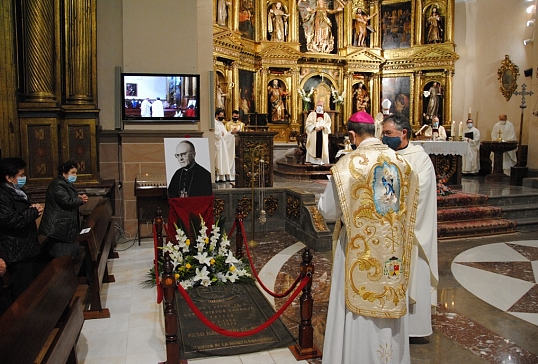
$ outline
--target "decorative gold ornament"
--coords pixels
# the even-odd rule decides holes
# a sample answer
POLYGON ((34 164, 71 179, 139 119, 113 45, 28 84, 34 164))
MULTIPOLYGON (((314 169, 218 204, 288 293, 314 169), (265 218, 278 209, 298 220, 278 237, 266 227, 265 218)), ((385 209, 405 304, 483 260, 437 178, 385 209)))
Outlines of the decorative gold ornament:
POLYGON ((327 231, 329 230, 326 225, 323 217, 317 208, 317 207, 313 206, 309 208, 309 209, 312 215, 312 217, 315 229, 319 231, 327 231))
POLYGON ((293 196, 288 196, 287 198, 286 213, 287 217, 290 218, 299 219, 300 215, 300 200, 297 198, 293 196))
POLYGON ((498 79, 500 82, 500 90, 503 95, 508 102, 512 95, 517 88, 517 78, 519 74, 519 67, 511 62, 509 55, 505 55, 505 59, 501 62, 501 66, 498 70, 498 79))
POLYGON ((264 208, 268 215, 271 216, 275 213, 278 208, 278 199, 270 195, 269 197, 264 200, 264 208))
POLYGON ((217 197, 215 197, 213 207, 213 211, 214 217, 218 219, 221 215, 224 210, 224 206, 225 206, 224 200, 217 197))

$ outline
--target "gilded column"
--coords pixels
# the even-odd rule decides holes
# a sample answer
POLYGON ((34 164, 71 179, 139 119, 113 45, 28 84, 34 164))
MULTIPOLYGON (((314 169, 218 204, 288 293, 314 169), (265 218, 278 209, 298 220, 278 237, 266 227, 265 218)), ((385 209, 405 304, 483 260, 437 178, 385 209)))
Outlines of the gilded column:
POLYGON ((23 15, 22 26, 22 31, 24 55, 24 59, 22 63, 24 70, 24 77, 25 91, 24 99, 28 102, 51 102, 57 99, 56 95, 55 78, 56 74, 55 69, 55 47, 56 43, 55 38, 54 20, 57 14, 55 12, 54 0, 26 0, 22 2, 22 11, 23 15))
POLYGON ((347 123, 347 119, 352 115, 354 98, 353 91, 353 72, 348 70, 349 69, 344 69, 344 90, 346 91, 345 106, 342 110, 343 114, 341 119, 344 127, 347 123))
POLYGON ((418 101, 424 99, 422 92, 422 71, 416 71, 414 75, 414 93, 413 97, 417 102, 415 103, 411 122, 411 127, 416 126, 421 127, 423 118, 422 119, 423 102, 418 101))
POLYGON ((96 11, 96 7, 95 0, 66 0, 64 4, 65 8, 65 25, 66 29, 65 36, 65 56, 66 100, 67 104, 88 104, 93 103, 96 90, 93 77, 96 73, 96 46, 95 31, 96 21, 95 17, 96 11))
POLYGON ((425 21, 425 17, 422 0, 416 0, 415 10, 415 25, 414 29, 415 33, 415 45, 424 44, 423 35, 423 25, 425 21))
POLYGON ((288 31, 288 42, 299 42, 299 31, 300 23, 299 19, 300 15, 298 13, 296 4, 291 0, 288 4, 287 9, 289 13, 288 22, 289 26, 288 31))
POLYGON ((381 95, 381 75, 378 73, 374 73, 372 76, 373 81, 371 91, 370 89, 371 109, 371 115, 377 115, 378 112, 381 111, 381 106, 380 104, 382 100, 381 101, 379 97, 373 97, 373 95, 381 95))
POLYGON ((288 110, 289 114, 291 118, 290 126, 292 130, 300 130, 300 126, 298 122, 298 116, 302 111, 302 100, 299 100, 297 91, 300 83, 299 77, 300 73, 299 67, 295 66, 290 70, 291 76, 291 80, 289 90, 288 100, 291 100, 291 110, 288 110))
POLYGON ((453 119, 452 114, 452 93, 453 81, 454 71, 452 70, 445 70, 446 87, 445 88, 445 108, 446 112, 445 113, 446 117, 445 121, 451 123, 449 122, 453 119))
POLYGON ((263 90, 257 93, 259 102, 256 104, 258 113, 268 113, 267 107, 268 105, 268 97, 267 93, 268 77, 269 70, 265 66, 259 69, 259 73, 260 79, 258 85, 260 85, 259 89, 263 90))
POLYGON ((239 110, 240 100, 241 94, 240 96, 239 81, 239 72, 238 63, 237 61, 232 63, 231 67, 232 73, 231 72, 231 77, 232 99, 232 110, 235 110, 233 109, 239 110))
POLYGON ((448 43, 453 43, 454 41, 454 0, 448 0, 447 3, 447 7, 445 19, 446 25, 446 33, 445 42, 448 43))

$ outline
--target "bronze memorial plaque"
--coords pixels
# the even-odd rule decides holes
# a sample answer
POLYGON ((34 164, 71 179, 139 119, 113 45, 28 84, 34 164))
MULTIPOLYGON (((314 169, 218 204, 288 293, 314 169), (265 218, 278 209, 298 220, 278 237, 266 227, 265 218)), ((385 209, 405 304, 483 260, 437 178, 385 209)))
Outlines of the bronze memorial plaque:
MULTIPOLYGON (((295 340, 279 318, 265 330, 251 336, 241 337, 225 336, 215 332, 202 323, 189 307, 185 301, 178 292, 177 303, 179 326, 179 341, 182 358, 187 359, 209 356, 216 356, 235 355, 287 346, 295 344, 295 340)), ((264 323, 274 314, 274 310, 258 289, 253 283, 236 283, 217 286, 199 287, 189 290, 190 297, 194 303, 211 322, 229 331, 245 331, 253 329, 264 323)))

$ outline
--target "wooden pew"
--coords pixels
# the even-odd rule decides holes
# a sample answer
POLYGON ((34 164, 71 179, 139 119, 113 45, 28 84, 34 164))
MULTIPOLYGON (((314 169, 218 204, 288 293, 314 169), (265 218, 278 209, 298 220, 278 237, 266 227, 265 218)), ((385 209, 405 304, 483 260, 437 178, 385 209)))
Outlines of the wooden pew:
POLYGON ((84 320, 80 298, 74 296, 78 283, 71 257, 62 257, 53 260, 35 280, 0 318, 0 364, 55 363, 77 363, 75 345, 83 325, 84 320))
POLYGON ((115 237, 114 226, 112 219, 112 209, 109 199, 102 199, 96 206, 91 213, 83 226, 83 229, 79 235, 78 241, 87 247, 86 253, 89 257, 88 261, 90 265, 89 270, 90 277, 89 300, 85 306, 84 315, 84 319, 107 318, 111 317, 108 309, 102 307, 100 294, 102 284, 116 281, 114 276, 108 274, 107 261, 110 258, 116 258, 117 256, 113 250, 115 237), (87 228, 91 229, 85 233, 83 232, 87 228))

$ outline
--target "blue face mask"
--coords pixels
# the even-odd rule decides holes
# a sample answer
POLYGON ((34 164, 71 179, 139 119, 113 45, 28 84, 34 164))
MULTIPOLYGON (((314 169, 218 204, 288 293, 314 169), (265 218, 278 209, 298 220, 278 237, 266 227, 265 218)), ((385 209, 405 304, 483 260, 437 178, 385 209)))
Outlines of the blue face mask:
POLYGON ((433 125, 434 128, 437 128, 439 124, 438 122, 434 122, 433 125))
POLYGON ((401 139, 399 136, 393 137, 383 136, 382 139, 382 143, 385 144, 390 148, 394 150, 397 150, 401 143, 401 139))
POLYGON ((26 184, 27 177, 25 176, 21 177, 17 177, 17 184, 14 186, 20 189, 21 188, 26 184))
POLYGON ((70 183, 74 183, 77 179, 77 176, 75 175, 68 175, 67 181, 70 183))

